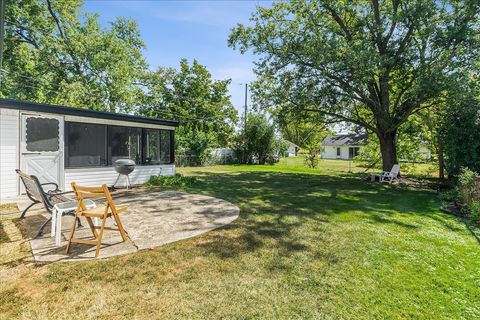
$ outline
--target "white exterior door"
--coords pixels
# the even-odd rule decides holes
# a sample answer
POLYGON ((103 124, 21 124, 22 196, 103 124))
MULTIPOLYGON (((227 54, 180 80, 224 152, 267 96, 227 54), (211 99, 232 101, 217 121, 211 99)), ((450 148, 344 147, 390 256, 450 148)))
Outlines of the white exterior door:
MULTIPOLYGON (((31 175, 35 175, 39 179, 41 183, 52 182, 57 183, 62 190, 64 186, 64 122, 63 117, 44 115, 22 114, 21 121, 21 163, 21 170, 31 175)), ((22 185, 22 193, 25 192, 22 185)))

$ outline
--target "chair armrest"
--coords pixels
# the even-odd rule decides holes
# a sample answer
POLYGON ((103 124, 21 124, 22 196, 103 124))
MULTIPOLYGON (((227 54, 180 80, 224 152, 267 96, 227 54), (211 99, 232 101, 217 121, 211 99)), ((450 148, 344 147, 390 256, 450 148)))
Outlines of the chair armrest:
MULTIPOLYGON (((54 189, 46 191, 46 193, 49 193, 61 191, 59 188, 58 184, 57 183, 49 182, 48 183, 44 183, 40 184, 43 190, 44 185, 45 186, 53 186, 56 188, 54 189)), ((41 191, 45 192, 44 190, 41 191)))
POLYGON ((71 194, 75 193, 73 191, 61 192, 53 192, 49 191, 51 192, 47 192, 48 196, 55 196, 60 195, 71 194))
POLYGON ((57 183, 51 182, 47 182, 49 183, 42 183, 41 186, 50 185, 54 185, 56 188, 56 190, 59 190, 59 187, 57 183))

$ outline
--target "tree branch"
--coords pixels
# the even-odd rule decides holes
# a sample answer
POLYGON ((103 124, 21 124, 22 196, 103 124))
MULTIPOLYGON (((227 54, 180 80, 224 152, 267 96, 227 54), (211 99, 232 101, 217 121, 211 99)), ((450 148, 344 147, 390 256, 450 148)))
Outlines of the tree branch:
POLYGON ((332 17, 337 23, 345 34, 346 37, 348 41, 352 41, 353 38, 351 33, 350 31, 343 20, 333 8, 324 2, 320 2, 320 5, 324 7, 331 15, 332 17))

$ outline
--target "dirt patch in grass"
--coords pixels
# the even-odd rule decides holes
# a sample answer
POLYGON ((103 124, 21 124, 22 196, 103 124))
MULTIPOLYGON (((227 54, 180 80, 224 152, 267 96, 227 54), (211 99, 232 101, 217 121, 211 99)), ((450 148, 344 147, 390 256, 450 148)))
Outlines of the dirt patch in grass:
POLYGON ((4 204, 0 204, 0 215, 2 215, 14 213, 19 211, 18 206, 14 203, 8 203, 4 204))

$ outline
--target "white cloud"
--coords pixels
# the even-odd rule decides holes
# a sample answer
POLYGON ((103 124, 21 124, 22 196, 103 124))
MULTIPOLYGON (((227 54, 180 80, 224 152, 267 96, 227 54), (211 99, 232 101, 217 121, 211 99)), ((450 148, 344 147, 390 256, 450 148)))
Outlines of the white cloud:
POLYGON ((256 5, 255 1, 249 5, 242 1, 177 1, 163 3, 159 2, 152 6, 152 2, 139 2, 131 9, 140 10, 154 18, 170 21, 174 21, 230 28, 234 26, 238 23, 248 23, 248 20, 256 5))

